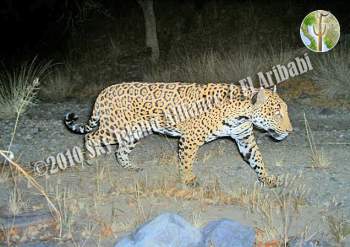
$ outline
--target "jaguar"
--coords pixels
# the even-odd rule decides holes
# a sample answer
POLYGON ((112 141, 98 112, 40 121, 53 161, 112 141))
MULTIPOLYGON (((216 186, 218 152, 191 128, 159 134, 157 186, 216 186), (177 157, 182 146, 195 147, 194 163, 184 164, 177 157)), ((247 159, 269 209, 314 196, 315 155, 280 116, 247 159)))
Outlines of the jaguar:
POLYGON ((259 181, 270 187, 275 187, 278 183, 278 177, 268 174, 261 153, 258 148, 254 134, 253 127, 266 131, 272 138, 278 141, 284 140, 293 129, 289 118, 287 104, 280 98, 275 89, 269 89, 261 88, 249 90, 230 83, 209 83, 205 84, 176 82, 167 83, 163 82, 130 82, 114 84, 101 91, 96 100, 88 123, 77 123, 78 117, 75 113, 66 113, 64 120, 65 124, 72 132, 85 135, 85 146, 116 145, 116 158, 121 167, 136 170, 141 169, 129 161, 129 154, 139 140, 153 133, 158 133, 173 136, 179 138, 179 171, 182 182, 189 186, 198 185, 197 179, 193 172, 193 164, 198 150, 203 144, 222 137, 232 138, 236 143, 243 158, 255 172, 259 181))

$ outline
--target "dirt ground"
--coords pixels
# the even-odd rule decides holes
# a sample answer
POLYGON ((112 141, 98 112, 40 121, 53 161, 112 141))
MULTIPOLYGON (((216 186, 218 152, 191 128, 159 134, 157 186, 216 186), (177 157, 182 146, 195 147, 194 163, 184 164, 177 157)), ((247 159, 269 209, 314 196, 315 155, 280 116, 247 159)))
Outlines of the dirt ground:
MULTIPOLYGON (((113 153, 101 156, 94 160, 91 166, 77 165, 51 175, 36 178, 56 204, 62 215, 63 232, 46 242, 48 246, 112 246, 118 238, 133 230, 140 224, 162 212, 177 212, 198 227, 218 218, 227 218, 254 226, 266 236, 272 228, 275 232, 274 238, 283 231, 283 215, 276 205, 270 222, 264 213, 264 202, 274 204, 279 198, 280 189, 260 188, 256 183, 256 176, 241 157, 234 142, 229 139, 217 140, 203 146, 200 150, 194 166, 194 171, 200 182, 199 188, 190 189, 183 186, 178 182, 177 166, 177 139, 164 136, 153 135, 142 140, 131 154, 131 161, 144 169, 139 172, 127 171, 118 166, 113 153)), ((319 107, 310 106, 307 99, 289 102, 289 111, 294 131, 287 139, 281 142, 274 142, 264 133, 256 132, 257 141, 270 174, 279 175, 289 175, 290 180, 297 175, 296 181, 287 189, 294 192, 292 200, 298 204, 297 211, 290 205, 286 205, 291 221, 288 237, 307 235, 319 240, 325 240, 333 246, 337 245, 336 233, 332 233, 336 224, 350 220, 350 165, 350 115, 347 109, 319 107), (304 112, 310 125, 319 162, 314 162, 305 127, 304 112)), ((66 103, 41 103, 33 107, 20 118, 12 148, 18 162, 24 167, 31 169, 30 162, 41 160, 77 146, 83 147, 83 137, 69 132, 64 126, 62 120, 65 113, 71 111, 81 116, 80 121, 88 120, 91 103, 64 102, 66 103)), ((10 215, 15 207, 18 214, 35 211, 47 211, 48 207, 44 198, 22 178, 17 181, 15 194, 8 166, 0 166, 0 216, 10 215)), ((14 127, 14 120, 1 120, 0 125, 0 149, 6 149, 14 127)), ((31 246, 27 242, 24 246, 31 246)))

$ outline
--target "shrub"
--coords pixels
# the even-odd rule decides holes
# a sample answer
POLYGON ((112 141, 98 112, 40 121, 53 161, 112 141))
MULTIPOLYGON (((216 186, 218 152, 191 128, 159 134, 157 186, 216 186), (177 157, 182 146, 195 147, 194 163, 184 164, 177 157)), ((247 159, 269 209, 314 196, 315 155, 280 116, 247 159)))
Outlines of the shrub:
POLYGON ((273 65, 284 63, 294 58, 295 51, 288 50, 281 46, 277 48, 271 45, 270 48, 264 50, 258 50, 251 46, 245 45, 229 52, 209 51, 202 54, 179 54, 172 57, 171 61, 151 66, 145 69, 144 78, 145 81, 163 81, 167 82, 172 81, 202 82, 202 83, 211 82, 233 82, 235 83, 244 78, 251 76, 253 80, 257 79, 256 74, 261 71, 266 71, 271 69, 273 65))
POLYGON ((40 91, 39 95, 41 99, 44 99, 52 101, 61 101, 74 96, 74 92, 76 87, 72 85, 71 76, 69 76, 69 73, 66 68, 61 69, 59 68, 55 68, 47 77, 45 81, 41 84, 40 91))
POLYGON ((314 56, 313 60, 314 66, 314 70, 312 74, 312 79, 321 86, 324 95, 330 98, 336 98, 349 99, 350 75, 350 49, 346 42, 343 44, 338 44, 335 48, 330 51, 326 53, 318 53, 314 56))

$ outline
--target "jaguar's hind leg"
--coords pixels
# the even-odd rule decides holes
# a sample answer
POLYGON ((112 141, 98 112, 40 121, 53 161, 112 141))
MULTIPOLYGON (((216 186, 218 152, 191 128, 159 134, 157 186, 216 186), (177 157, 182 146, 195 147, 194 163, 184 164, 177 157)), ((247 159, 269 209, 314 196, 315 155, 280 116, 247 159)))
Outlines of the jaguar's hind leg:
POLYGON ((193 139, 189 137, 181 137, 179 143, 179 154, 180 164, 179 169, 181 178, 183 183, 192 187, 195 187, 199 185, 199 184, 196 177, 193 173, 193 165, 197 152, 199 148, 202 143, 197 140, 193 139))
POLYGON ((136 143, 120 143, 115 154, 117 160, 120 166, 123 168, 130 169, 128 170, 140 171, 143 169, 131 163, 130 164, 129 155, 132 150, 136 145, 136 143))
POLYGON ((97 131, 90 133, 88 133, 85 137, 85 144, 83 153, 84 159, 84 163, 90 165, 92 164, 92 159, 93 159, 101 155, 107 154, 111 152, 112 150, 111 145, 112 145, 116 144, 114 140, 109 136, 104 136, 98 129, 97 131))

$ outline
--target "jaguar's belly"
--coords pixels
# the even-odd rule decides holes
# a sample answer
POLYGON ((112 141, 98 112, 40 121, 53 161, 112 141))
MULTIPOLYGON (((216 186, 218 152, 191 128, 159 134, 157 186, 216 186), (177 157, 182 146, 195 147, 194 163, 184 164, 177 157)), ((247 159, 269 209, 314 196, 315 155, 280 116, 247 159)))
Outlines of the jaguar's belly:
POLYGON ((170 128, 157 128, 157 129, 153 131, 156 133, 158 133, 171 136, 176 137, 180 137, 181 135, 182 134, 178 131, 174 129, 170 128))
POLYGON ((251 122, 247 121, 233 120, 234 121, 229 121, 225 123, 222 127, 209 136, 208 137, 208 138, 204 141, 209 142, 221 137, 231 137, 235 139, 240 137, 246 135, 246 133, 250 133, 253 127, 251 122))

